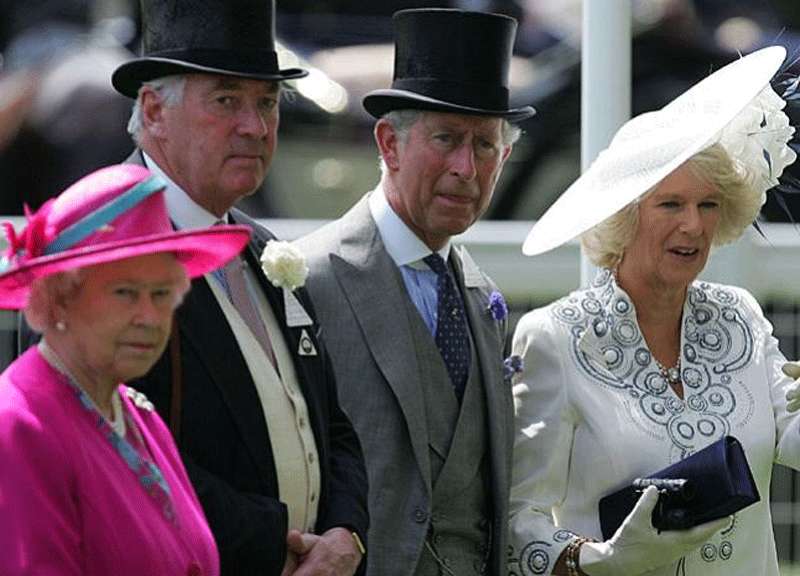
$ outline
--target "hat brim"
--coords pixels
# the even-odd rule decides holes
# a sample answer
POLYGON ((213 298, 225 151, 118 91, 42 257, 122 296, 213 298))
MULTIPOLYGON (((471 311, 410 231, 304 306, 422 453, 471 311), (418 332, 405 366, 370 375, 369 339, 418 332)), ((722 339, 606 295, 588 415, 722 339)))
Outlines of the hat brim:
POLYGON ((720 133, 768 84, 780 67, 786 56, 785 48, 775 46, 754 52, 727 65, 699 82, 660 110, 640 115, 630 120, 617 132, 608 148, 601 152, 590 166, 550 207, 534 225, 523 243, 522 252, 526 255, 537 255, 558 247, 594 227, 649 191, 693 156, 716 142, 720 133))
POLYGON ((175 254, 178 260, 184 267, 189 278, 200 276, 221 267, 239 253, 250 239, 251 228, 243 225, 225 225, 196 230, 178 231, 135 238, 128 240, 84 247, 28 260, 0 275, 0 309, 21 309, 26 306, 31 283, 35 280, 57 273, 154 253, 170 252, 175 254))
POLYGON ((119 66, 112 75, 112 85, 120 93, 131 98, 137 98, 139 89, 143 83, 162 77, 179 74, 194 73, 203 73, 218 74, 267 81, 282 81, 302 78, 308 75, 308 71, 300 68, 292 68, 275 71, 263 71, 240 69, 233 67, 221 67, 209 66, 186 61, 167 58, 151 57, 145 57, 129 61, 119 66))
POLYGON ((504 110, 498 110, 470 107, 428 97, 411 91, 396 89, 380 89, 369 92, 363 99, 362 103, 367 112, 377 119, 394 110, 411 109, 497 117, 513 122, 521 121, 533 116, 536 112, 534 108, 530 106, 504 110))

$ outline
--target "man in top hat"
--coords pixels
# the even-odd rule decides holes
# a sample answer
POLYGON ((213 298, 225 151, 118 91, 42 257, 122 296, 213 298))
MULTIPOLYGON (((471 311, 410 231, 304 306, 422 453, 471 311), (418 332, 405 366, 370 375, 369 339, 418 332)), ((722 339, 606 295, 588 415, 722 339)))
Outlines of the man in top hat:
POLYGON ((404 10, 394 14, 396 45, 393 89, 373 91, 364 98, 365 109, 378 119, 373 131, 382 161, 382 181, 340 219, 297 241, 311 268, 307 284, 314 299, 323 329, 337 336, 327 343, 338 379, 340 398, 362 441, 370 484, 370 549, 366 568, 370 575, 434 575, 505 574, 507 515, 513 415, 510 390, 502 378, 506 308, 498 291, 464 250, 451 245, 451 236, 464 232, 486 209, 519 130, 509 123, 533 115, 533 108, 508 108, 508 71, 516 25, 512 18, 490 14, 438 9, 404 10))
POLYGON ((196 280, 178 312, 171 346, 149 375, 134 384, 152 399, 171 427, 219 547, 223 575, 324 574, 351 575, 362 560, 367 527, 366 476, 360 446, 350 422, 339 407, 332 370, 303 283, 303 261, 258 224, 233 207, 238 200, 254 192, 266 176, 276 144, 282 81, 307 75, 302 69, 280 69, 274 47, 274 0, 144 0, 142 6, 144 36, 143 57, 125 63, 114 71, 112 83, 119 92, 137 99, 128 129, 139 146, 128 162, 144 164, 168 183, 165 196, 171 219, 178 229, 203 228, 221 221, 250 224, 254 231, 252 242, 234 265, 196 280), (266 255, 294 265, 295 274, 264 276, 259 260, 267 245, 266 255))

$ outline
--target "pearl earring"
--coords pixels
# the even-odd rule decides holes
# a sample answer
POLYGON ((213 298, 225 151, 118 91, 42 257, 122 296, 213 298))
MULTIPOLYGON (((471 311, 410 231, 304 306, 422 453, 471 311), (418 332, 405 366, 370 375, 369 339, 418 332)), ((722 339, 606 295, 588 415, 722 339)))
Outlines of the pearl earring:
POLYGON ((57 320, 55 324, 55 329, 60 332, 65 332, 66 330, 66 323, 61 320, 57 320))

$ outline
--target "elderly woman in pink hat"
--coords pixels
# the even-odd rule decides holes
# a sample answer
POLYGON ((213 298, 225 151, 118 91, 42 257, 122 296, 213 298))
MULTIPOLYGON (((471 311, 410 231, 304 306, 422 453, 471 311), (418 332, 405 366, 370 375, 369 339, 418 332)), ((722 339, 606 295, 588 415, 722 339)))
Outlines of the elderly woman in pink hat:
POLYGON ((715 72, 659 111, 643 114, 625 124, 591 167, 558 200, 532 229, 522 250, 529 255, 542 253, 580 235, 585 251, 601 270, 589 286, 524 316, 518 324, 508 367, 513 376, 516 432, 511 497, 511 573, 516 575, 665 576, 779 575, 768 498, 773 463, 800 469, 800 415, 792 415, 785 395, 796 387, 780 370, 786 361, 756 300, 744 289, 697 280, 712 247, 735 241, 755 219, 768 191, 796 156, 787 144, 794 132, 783 110, 785 103, 768 84, 786 57, 784 48, 772 47, 750 54, 715 72))
POLYGON ((172 314, 189 286, 189 278, 210 272, 236 255, 249 239, 248 227, 223 225, 205 231, 173 231, 162 196, 163 183, 141 166, 121 165, 105 168, 87 176, 32 214, 20 234, 6 224, 9 248, 0 265, 0 308, 23 309, 28 323, 43 335, 40 343, 23 354, 0 375, 0 575, 216 575, 219 570, 217 548, 168 430, 145 397, 123 383, 147 372, 163 352, 170 334, 172 314))

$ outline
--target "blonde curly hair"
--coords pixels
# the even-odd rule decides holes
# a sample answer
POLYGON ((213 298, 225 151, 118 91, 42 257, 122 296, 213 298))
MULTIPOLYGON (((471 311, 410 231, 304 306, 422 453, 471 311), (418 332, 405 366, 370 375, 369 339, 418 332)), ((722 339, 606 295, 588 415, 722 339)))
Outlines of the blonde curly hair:
MULTIPOLYGON (((695 176, 714 185, 720 195, 720 218, 712 243, 714 247, 734 242, 755 219, 765 200, 765 195, 747 184, 735 164, 722 145, 714 144, 691 157, 686 164, 695 176)), ((585 255, 598 267, 613 268, 620 262, 625 250, 635 236, 639 221, 639 202, 656 189, 656 185, 639 198, 581 235, 580 239, 585 255)))

